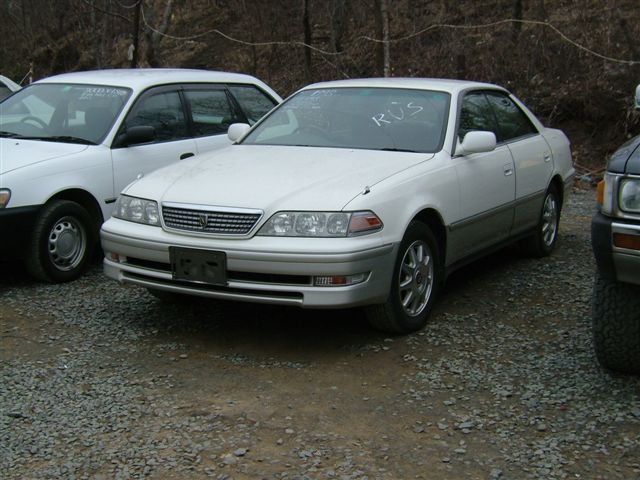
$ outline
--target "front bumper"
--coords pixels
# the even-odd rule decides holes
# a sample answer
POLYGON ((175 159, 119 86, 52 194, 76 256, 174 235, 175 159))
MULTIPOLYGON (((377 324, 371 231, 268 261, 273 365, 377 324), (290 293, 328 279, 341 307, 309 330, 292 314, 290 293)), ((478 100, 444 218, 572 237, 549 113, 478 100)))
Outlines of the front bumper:
POLYGON ((0 260, 7 260, 17 258, 21 258, 25 256, 27 247, 31 243, 30 239, 40 207, 38 204, 34 206, 18 207, 0 209, 0 260))
POLYGON ((318 239, 255 237, 242 240, 196 237, 169 233, 159 228, 133 224, 112 218, 103 225, 101 233, 102 246, 105 253, 104 272, 109 277, 122 282, 165 291, 215 298, 316 308, 343 308, 384 302, 389 294, 398 244, 382 244, 370 239, 318 239), (221 251, 226 254, 227 282, 225 286, 175 280, 171 270, 169 252, 171 246, 221 251), (346 276, 367 273, 363 282, 348 286, 315 286, 313 280, 314 276, 346 276), (120 258, 116 262, 112 254, 117 254, 120 258))
POLYGON ((598 212, 593 217, 591 230, 593 250, 599 273, 604 277, 610 280, 640 285, 640 250, 617 247, 614 243, 614 235, 618 234, 625 235, 640 236, 640 224, 636 222, 610 218, 598 212))

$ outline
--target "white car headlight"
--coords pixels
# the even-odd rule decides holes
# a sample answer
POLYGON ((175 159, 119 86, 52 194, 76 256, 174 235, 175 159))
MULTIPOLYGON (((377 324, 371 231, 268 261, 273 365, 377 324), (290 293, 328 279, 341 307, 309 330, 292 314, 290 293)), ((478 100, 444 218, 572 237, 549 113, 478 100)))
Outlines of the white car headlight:
POLYGON ((262 226, 257 235, 264 236, 309 237, 321 237, 325 238, 355 236, 373 233, 383 228, 382 221, 371 211, 353 212, 342 212, 282 211, 275 214, 262 226))
POLYGON ((157 226, 160 226, 160 216, 157 202, 154 201, 126 195, 120 195, 117 199, 113 216, 117 218, 134 222, 157 226))
POLYGON ((0 189, 0 209, 5 208, 9 201, 11 196, 11 192, 10 190, 5 188, 6 189, 0 189))
POLYGON ((619 192, 619 208, 623 211, 633 213, 640 213, 640 178, 629 178, 623 179, 620 183, 619 192))

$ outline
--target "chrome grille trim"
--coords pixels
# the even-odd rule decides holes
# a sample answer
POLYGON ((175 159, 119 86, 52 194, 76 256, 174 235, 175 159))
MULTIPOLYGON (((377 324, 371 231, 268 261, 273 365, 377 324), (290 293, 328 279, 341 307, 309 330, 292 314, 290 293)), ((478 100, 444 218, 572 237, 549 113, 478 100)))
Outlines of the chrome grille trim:
POLYGON ((238 208, 233 208, 201 205, 168 203, 162 203, 162 217, 164 229, 182 232, 210 235, 233 235, 244 236, 249 234, 258 223, 263 214, 262 210, 238 208))

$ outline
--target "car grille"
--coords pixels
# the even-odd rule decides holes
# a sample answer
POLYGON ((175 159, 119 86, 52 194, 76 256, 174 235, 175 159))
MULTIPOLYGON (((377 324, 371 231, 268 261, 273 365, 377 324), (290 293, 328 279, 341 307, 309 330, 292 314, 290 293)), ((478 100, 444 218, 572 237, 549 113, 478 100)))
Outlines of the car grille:
POLYGON ((163 205, 162 212, 163 220, 166 227, 170 229, 211 234, 244 235, 249 233, 261 217, 263 212, 255 210, 212 209, 202 208, 188 208, 171 205, 163 205))

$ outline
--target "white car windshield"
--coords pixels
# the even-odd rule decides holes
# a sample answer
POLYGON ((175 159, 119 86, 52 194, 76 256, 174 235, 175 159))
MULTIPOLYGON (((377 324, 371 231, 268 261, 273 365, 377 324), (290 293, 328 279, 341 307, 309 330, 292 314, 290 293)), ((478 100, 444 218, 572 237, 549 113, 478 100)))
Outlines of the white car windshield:
POLYGON ((117 116, 131 94, 131 90, 127 88, 102 85, 58 84, 33 84, 17 92, 0 104, 0 136, 6 137, 61 142, 96 144, 100 142, 110 130, 117 116))
POLYGON ((279 145, 365 149, 432 153, 440 150, 443 144, 451 96, 445 92, 411 89, 357 87, 304 90, 290 98, 265 119, 241 142, 245 145, 279 145))

